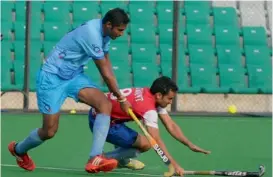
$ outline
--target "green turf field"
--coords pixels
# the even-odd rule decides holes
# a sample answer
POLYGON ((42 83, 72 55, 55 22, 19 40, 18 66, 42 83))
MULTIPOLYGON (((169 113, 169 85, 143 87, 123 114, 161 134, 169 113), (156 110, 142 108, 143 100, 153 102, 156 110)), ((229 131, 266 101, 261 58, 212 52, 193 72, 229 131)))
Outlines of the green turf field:
MULTIPOLYGON (((201 147, 213 151, 210 155, 197 154, 191 151, 170 137, 160 124, 162 137, 171 153, 184 169, 189 170, 241 170, 256 171, 260 164, 266 165, 266 172, 265 177, 272 177, 272 120, 269 118, 230 118, 224 117, 214 118, 204 117, 200 118, 188 117, 176 117, 175 120, 180 126, 191 141, 201 147)), ((41 146, 31 151, 30 154, 34 160, 38 168, 33 172, 27 172, 15 166, 15 159, 11 157, 7 149, 7 144, 13 140, 21 140, 27 136, 32 129, 41 126, 41 116, 38 114, 28 114, 22 115, 2 114, 2 122, 1 157, 2 177, 69 177, 100 176, 115 177, 128 176, 132 177, 143 176, 161 176, 166 168, 157 156, 152 150, 140 156, 139 160, 143 161, 146 165, 145 169, 141 171, 133 171, 125 169, 119 169, 107 174, 102 173, 94 175, 85 173, 84 166, 87 160, 91 144, 92 135, 89 130, 87 116, 81 115, 63 115, 60 122, 59 130, 55 138, 45 143, 41 146)), ((111 150, 113 146, 106 144, 105 151, 111 150)), ((138 129, 133 122, 130 126, 138 129)))

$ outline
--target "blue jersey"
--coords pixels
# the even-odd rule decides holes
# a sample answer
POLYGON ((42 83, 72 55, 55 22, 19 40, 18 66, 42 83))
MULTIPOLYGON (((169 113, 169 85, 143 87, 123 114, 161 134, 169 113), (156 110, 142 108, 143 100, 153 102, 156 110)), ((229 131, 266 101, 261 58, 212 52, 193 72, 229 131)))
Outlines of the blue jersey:
POLYGON ((93 59, 96 60, 103 59, 105 54, 108 52, 109 48, 110 40, 110 36, 103 36, 102 19, 95 19, 87 22, 81 26, 68 33, 57 43, 55 47, 50 53, 47 57, 46 61, 42 68, 43 70, 57 75, 64 79, 71 79, 78 74, 83 72, 83 67, 87 64, 89 60, 93 59))

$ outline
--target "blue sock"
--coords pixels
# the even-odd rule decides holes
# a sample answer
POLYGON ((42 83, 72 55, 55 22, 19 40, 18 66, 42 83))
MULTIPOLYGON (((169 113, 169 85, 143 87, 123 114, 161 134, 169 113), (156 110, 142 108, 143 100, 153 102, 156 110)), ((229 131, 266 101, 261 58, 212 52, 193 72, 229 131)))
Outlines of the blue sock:
POLYGON ((140 152, 138 149, 134 148, 124 148, 120 147, 110 152, 105 153, 104 155, 108 158, 114 158, 119 161, 119 163, 125 164, 124 165, 128 163, 130 158, 134 158, 138 156, 139 156, 140 152))
POLYGON ((18 155, 26 153, 27 151, 38 146, 44 142, 44 141, 41 140, 38 134, 38 128, 34 130, 33 130, 28 137, 24 139, 24 140, 20 142, 15 146, 15 150, 18 155))
POLYGON ((97 155, 101 155, 103 150, 104 145, 108 134, 110 123, 110 117, 109 115, 101 114, 97 114, 95 120, 93 128, 93 141, 91 151, 89 157, 90 155, 90 159, 91 158, 97 155))

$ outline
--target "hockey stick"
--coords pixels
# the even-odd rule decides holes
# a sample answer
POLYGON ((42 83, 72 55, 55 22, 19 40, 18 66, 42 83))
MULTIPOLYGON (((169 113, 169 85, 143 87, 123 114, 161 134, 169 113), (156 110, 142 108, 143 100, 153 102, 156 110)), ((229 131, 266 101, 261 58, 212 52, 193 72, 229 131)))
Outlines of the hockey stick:
POLYGON ((157 143, 151 136, 147 131, 139 120, 130 108, 128 111, 128 113, 132 118, 138 125, 143 132, 146 137, 150 143, 153 148, 160 157, 163 162, 168 166, 169 170, 169 171, 164 173, 164 176, 166 177, 170 177, 174 175, 175 174, 175 170, 173 166, 172 166, 170 161, 161 149, 157 143))
MULTIPOLYGON (((265 172, 265 168, 264 166, 260 166, 259 168, 259 172, 255 172, 239 171, 184 171, 184 175, 210 175, 221 176, 225 176, 242 177, 259 177, 263 176, 265 172)), ((175 177, 177 176, 172 176, 175 177)))

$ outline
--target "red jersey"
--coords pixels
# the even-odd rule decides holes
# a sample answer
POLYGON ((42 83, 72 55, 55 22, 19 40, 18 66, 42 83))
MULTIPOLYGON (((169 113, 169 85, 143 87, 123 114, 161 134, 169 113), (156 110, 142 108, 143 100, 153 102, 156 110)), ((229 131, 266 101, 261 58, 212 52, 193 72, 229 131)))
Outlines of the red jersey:
MULTIPOLYGON (((129 88, 125 89, 120 90, 122 93, 132 105, 133 110, 137 117, 142 118, 143 118, 144 114, 152 110, 156 111, 156 108, 154 96, 151 94, 149 88, 129 88)), ((112 93, 108 93, 106 94, 111 103, 112 103, 112 107, 111 118, 114 119, 118 119, 123 122, 124 121, 129 121, 133 119, 130 116, 123 112, 117 99, 112 93)))

